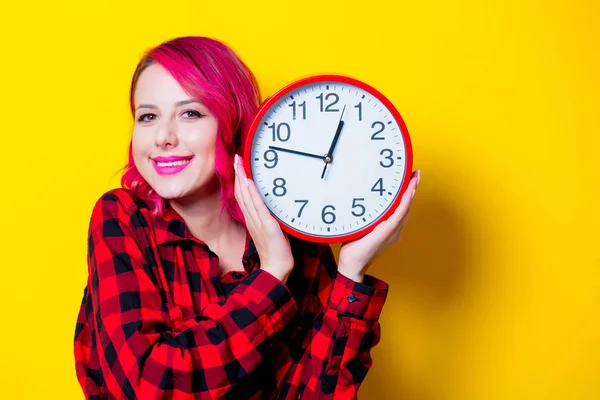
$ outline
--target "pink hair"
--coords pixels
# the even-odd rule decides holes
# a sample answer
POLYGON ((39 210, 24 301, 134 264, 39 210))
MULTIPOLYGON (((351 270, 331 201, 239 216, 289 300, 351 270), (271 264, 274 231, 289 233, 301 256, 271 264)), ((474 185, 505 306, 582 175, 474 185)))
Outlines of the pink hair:
MULTIPOLYGON (((163 43, 148 51, 138 64, 132 79, 130 91, 130 104, 132 116, 135 112, 134 93, 138 78, 145 68, 156 62, 166 69, 189 95, 203 103, 213 114, 218 122, 215 158, 215 169, 220 188, 223 211, 227 211, 233 219, 243 223, 244 219, 234 196, 234 182, 233 157, 243 149, 247 132, 260 102, 260 94, 257 82, 251 71, 231 49, 219 41, 204 37, 189 36, 177 38, 163 43)), ((122 186, 130 189, 147 200, 155 213, 161 213, 164 208, 164 201, 142 177, 134 165, 131 142, 129 148, 129 159, 121 180, 122 186)))

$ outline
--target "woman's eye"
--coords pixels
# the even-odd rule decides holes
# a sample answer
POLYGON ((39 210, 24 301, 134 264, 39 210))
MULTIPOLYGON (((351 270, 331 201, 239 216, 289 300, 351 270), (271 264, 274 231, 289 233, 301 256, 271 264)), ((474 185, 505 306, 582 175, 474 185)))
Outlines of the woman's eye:
POLYGON ((183 112, 183 116, 186 118, 190 118, 193 119, 202 117, 204 115, 194 110, 187 110, 183 112))
POLYGON ((144 114, 140 116, 137 120, 139 122, 148 122, 156 119, 156 116, 157 115, 148 113, 149 114, 144 114))

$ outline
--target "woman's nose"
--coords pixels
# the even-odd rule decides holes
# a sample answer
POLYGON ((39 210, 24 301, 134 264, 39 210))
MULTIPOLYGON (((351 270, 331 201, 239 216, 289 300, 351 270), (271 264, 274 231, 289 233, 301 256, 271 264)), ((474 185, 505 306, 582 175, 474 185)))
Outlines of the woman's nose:
POLYGON ((163 120, 161 125, 160 125, 155 138, 157 148, 158 147, 164 148, 167 147, 173 147, 177 145, 177 133, 176 131, 177 127, 175 121, 171 120, 163 120))

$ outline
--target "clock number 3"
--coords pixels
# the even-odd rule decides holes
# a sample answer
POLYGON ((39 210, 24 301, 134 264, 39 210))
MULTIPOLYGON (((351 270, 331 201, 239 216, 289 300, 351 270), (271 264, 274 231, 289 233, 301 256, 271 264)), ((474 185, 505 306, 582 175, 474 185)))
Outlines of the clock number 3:
POLYGON ((383 149, 380 153, 380 155, 385 156, 384 161, 380 161, 380 165, 385 168, 389 168, 393 166, 394 164, 393 155, 393 151, 390 149, 383 149), (384 163, 385 159, 389 161, 389 163, 384 163), (383 154, 387 152, 387 155, 383 154))

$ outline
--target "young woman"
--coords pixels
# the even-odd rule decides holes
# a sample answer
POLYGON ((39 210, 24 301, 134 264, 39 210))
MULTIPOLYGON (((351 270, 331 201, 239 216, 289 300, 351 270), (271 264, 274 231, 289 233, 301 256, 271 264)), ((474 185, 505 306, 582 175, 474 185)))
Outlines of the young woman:
POLYGON ((365 274, 369 265, 380 252, 399 239, 418 181, 418 171, 414 175, 397 211, 367 236, 342 246, 337 267, 330 246, 310 243, 285 235, 267 209, 251 180, 247 180, 239 158, 251 120, 259 105, 259 91, 254 76, 233 51, 218 41, 201 37, 182 37, 163 43, 147 53, 140 62, 131 81, 130 103, 135 122, 122 188, 109 191, 100 198, 93 209, 89 230, 88 279, 75 332, 75 354, 77 377, 87 399, 353 399, 372 362, 370 351, 380 340, 379 316, 387 296, 388 284, 365 274))

